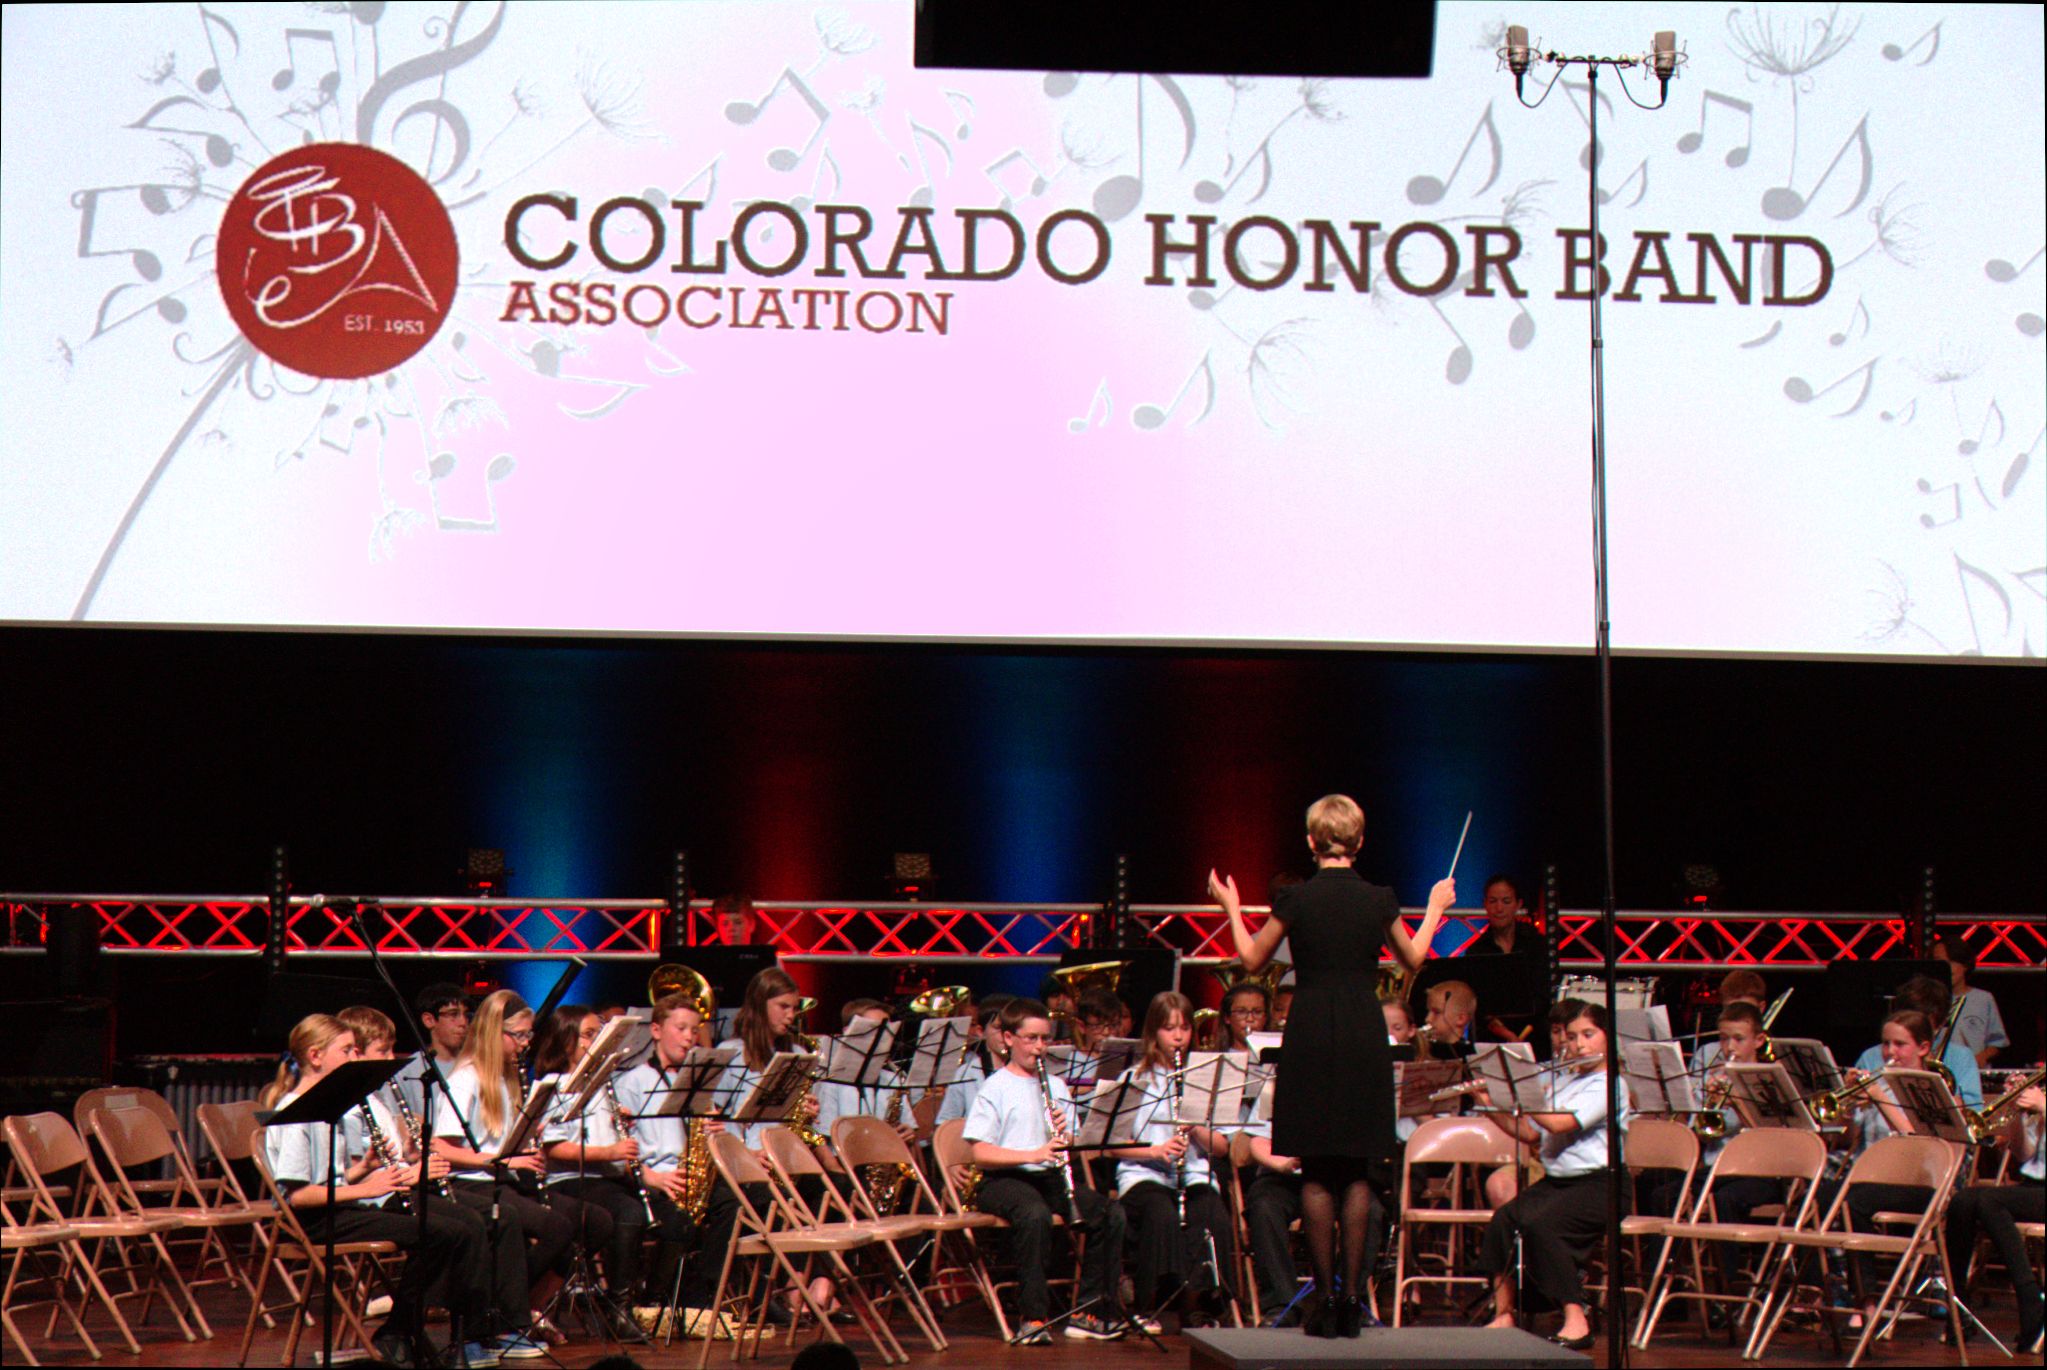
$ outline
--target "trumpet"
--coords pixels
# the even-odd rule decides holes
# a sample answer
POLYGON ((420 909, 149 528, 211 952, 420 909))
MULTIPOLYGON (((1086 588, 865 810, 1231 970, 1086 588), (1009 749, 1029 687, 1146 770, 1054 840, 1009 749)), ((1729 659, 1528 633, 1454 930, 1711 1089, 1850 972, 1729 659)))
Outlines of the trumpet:
POLYGON ((1724 1140, 1728 1130, 1723 1110, 1731 1093, 1731 1082, 1722 1070, 1717 1080, 1709 1080, 1704 1090, 1703 1107, 1693 1117, 1691 1128, 1701 1142, 1712 1143, 1724 1140))
POLYGON ((1836 1090, 1821 1091, 1806 1101, 1807 1108, 1817 1122, 1831 1127, 1844 1121, 1850 1111, 1847 1101, 1869 1090, 1881 1081, 1881 1074, 1867 1074, 1863 1078, 1836 1090))
POLYGON ((1989 1142, 2004 1125, 2004 1120, 2000 1115, 2015 1107, 2020 1095, 2029 1089, 2039 1086, 2047 1075, 2047 1069, 2034 1071, 2014 1083, 1982 1109, 1963 1109, 1972 1144, 1980 1146, 1989 1142))

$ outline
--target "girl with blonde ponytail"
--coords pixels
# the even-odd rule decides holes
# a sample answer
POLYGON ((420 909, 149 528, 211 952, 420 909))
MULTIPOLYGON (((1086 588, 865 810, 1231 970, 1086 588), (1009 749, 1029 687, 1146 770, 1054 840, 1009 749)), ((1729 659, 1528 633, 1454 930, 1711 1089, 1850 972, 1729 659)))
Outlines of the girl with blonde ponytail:
MULTIPOLYGON (((538 1182, 547 1165, 537 1148, 538 1129, 528 1150, 500 1159, 499 1154, 526 1098, 518 1063, 533 1041, 534 1012, 516 993, 501 989, 485 997, 471 1017, 461 1056, 447 1080, 453 1110, 436 1111, 434 1151, 451 1163, 451 1197, 487 1218, 496 1207, 504 1241, 524 1250, 530 1309, 544 1308, 573 1265, 573 1244, 579 1232, 585 1234, 592 1250, 603 1250, 615 1226, 610 1212, 555 1189, 543 1203, 538 1182)), ((501 1354, 516 1359, 535 1353, 501 1348, 501 1354)), ((545 1321, 534 1311, 535 1326, 545 1321)))

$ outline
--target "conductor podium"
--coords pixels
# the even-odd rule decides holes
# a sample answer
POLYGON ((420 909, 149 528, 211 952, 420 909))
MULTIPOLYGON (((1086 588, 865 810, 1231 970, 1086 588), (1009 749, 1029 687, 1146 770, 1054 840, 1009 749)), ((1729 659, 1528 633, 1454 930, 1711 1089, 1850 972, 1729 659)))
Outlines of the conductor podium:
POLYGON ((1438 1370, 1510 1370, 1590 1366, 1590 1358, 1520 1329, 1446 1328, 1367 1328, 1356 1338, 1310 1338, 1296 1329, 1244 1329, 1188 1330, 1191 1370, 1333 1370, 1337 1367, 1365 1366, 1438 1370))

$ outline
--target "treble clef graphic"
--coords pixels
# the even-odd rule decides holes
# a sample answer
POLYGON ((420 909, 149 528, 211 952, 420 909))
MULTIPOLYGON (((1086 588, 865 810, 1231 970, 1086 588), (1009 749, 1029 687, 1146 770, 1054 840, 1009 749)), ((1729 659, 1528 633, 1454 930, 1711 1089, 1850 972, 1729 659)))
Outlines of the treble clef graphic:
POLYGON ((396 64, 373 83, 358 103, 356 138, 363 144, 373 146, 377 120, 384 106, 403 89, 441 77, 441 93, 412 103, 397 115, 391 126, 393 133, 410 118, 429 115, 436 120, 435 135, 423 172, 431 184, 439 185, 453 176, 467 161, 472 141, 467 119, 457 107, 444 98, 446 75, 474 59, 493 42, 503 24, 507 5, 499 0, 489 23, 474 37, 457 43, 465 14, 471 8, 470 0, 461 0, 446 25, 446 43, 441 50, 396 64), (444 124, 453 139, 453 150, 446 169, 434 175, 440 130, 444 124))

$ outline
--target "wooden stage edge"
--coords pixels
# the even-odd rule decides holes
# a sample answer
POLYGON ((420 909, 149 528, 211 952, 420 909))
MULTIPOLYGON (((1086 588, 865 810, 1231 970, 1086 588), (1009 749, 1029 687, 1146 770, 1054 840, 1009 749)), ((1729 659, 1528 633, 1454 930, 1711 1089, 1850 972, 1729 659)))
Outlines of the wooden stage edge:
MULTIPOLYGON (((1604 1339, 1590 1356, 1567 1352, 1535 1338, 1532 1347, 1553 1359, 1493 1359, 1477 1339, 1483 1331, 1434 1322, 1400 1331, 1377 1329, 1379 1337, 1401 1337, 1399 1356, 1369 1328, 1357 1341, 1308 1339, 1295 1332, 1211 1330, 1198 1334, 1206 1347, 1232 1347, 1246 1337, 1273 1345, 1273 1353, 1227 1361, 1197 1347, 1196 1333, 1164 1337, 1164 1354, 1140 1338, 1110 1343, 1059 1339, 1050 1347, 1010 1348, 994 1338, 991 1321, 978 1309, 961 1306, 944 1317, 949 1349, 936 1353, 898 1328, 915 1370, 1086 1370, 1110 1364, 1125 1370, 1258 1370, 1263 1367, 1315 1370, 1343 1365, 1483 1366, 1488 1365, 1604 1366, 1604 1339)), ((50 1366, 210 1367, 234 1364, 247 1305, 214 1287, 200 1292, 201 1303, 217 1334, 211 1341, 183 1342, 160 1307, 137 1333, 143 1353, 136 1359, 100 1340, 104 1360, 95 1363, 75 1341, 33 1342, 37 1357, 50 1366)), ((1676 1370, 1736 1364, 1738 1351, 1721 1338, 1706 1340, 1691 1323, 1662 1329, 1651 1351, 1630 1353, 1629 1364, 1642 1370, 1676 1370)), ((1931 1325, 1917 1320, 1902 1324, 1894 1341, 1875 1346, 1864 1364, 1879 1370, 1918 1365, 1960 1366, 1957 1351, 1940 1343, 1931 1325)), ((1761 1364, 1764 1370, 1844 1365, 1825 1335, 1810 1328, 1786 1328, 1761 1364)), ((634 1361, 649 1368, 695 1367, 702 1344, 678 1342, 671 1346, 624 1348, 634 1361)), ((560 1366, 582 1370, 621 1349, 613 1343, 579 1337, 555 1352, 560 1366)), ((248 1364, 254 1370, 279 1366, 284 1336, 281 1330, 258 1333, 248 1364)), ((808 1331, 793 1348, 785 1338, 768 1341, 756 1366, 780 1370, 816 1335, 808 1331)), ((1979 1338, 1969 1348, 1977 1365, 2041 1364, 2039 1356, 2008 1362, 1979 1338)), ((2017 1320, 2008 1304, 1985 1310, 1991 1329, 2009 1342, 2017 1320)), ((863 1367, 882 1364, 861 1339, 851 1339, 863 1367)), ((719 1343, 712 1347, 711 1367, 731 1366, 730 1347, 719 1343)), ((548 1360, 506 1362, 507 1367, 545 1369, 548 1360)), ((24 1330, 41 1331, 43 1317, 30 1315, 24 1330)), ((0 1355, 9 1366, 19 1362, 11 1346, 0 1355)), ((318 1348, 318 1329, 308 1331, 307 1346, 318 1348)), ((299 1365, 316 1363, 302 1348, 299 1365)), ((96 1337, 103 1318, 89 1324, 96 1337)), ((1553 1331, 1554 1318, 1538 1325, 1553 1331)))

